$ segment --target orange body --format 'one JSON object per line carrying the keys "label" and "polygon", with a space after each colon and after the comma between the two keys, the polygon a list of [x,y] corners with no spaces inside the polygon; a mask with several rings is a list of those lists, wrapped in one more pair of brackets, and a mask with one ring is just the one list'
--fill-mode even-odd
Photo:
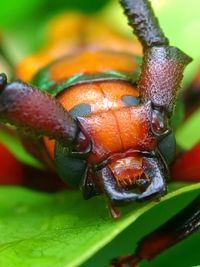
{"label": "orange body", "polygon": [[[84,133],[89,136],[92,142],[92,151],[90,155],[87,159],[88,163],[98,164],[107,159],[110,158],[110,168],[119,182],[120,183],[125,185],[130,184],[143,173],[142,157],[137,151],[151,152],[155,147],[155,137],[151,134],[150,123],[150,105],[145,105],[128,106],[122,100],[124,96],[132,96],[139,99],[139,93],[130,83],[123,81],[103,81],[101,82],[91,82],[72,86],[57,96],[61,104],[69,111],[80,104],[89,104],[91,108],[91,113],[84,117],[78,117],[77,119],[79,122]],[[45,138],[45,143],[48,150],[52,157],[54,153],[54,141]]]}
{"label": "orange body", "polygon": [[[46,41],[44,45],[37,54],[30,55],[21,62],[18,65],[16,69],[16,76],[24,81],[30,81],[35,73],[40,69],[54,60],[61,58],[64,56],[73,54],[78,51],[92,51],[94,50],[111,52],[135,54],[142,56],[142,48],[139,42],[135,40],[129,39],[114,31],[111,27],[100,20],[91,18],[77,13],[64,13],[54,18],[49,24],[47,31]],[[77,58],[73,56],[72,61],[68,61],[70,64],[70,69],[76,68],[77,63],[79,66],[81,59],[85,60],[84,65],[95,65],[100,63],[101,58],[96,59],[88,57],[86,52],[82,57],[77,59]],[[118,58],[113,59],[116,65],[120,63],[119,55]],[[92,59],[93,63],[89,62],[88,59]],[[75,74],[76,70],[72,73]]]}
{"label": "orange body", "polygon": [[71,110],[75,106],[82,103],[90,104],[91,108],[91,114],[85,117],[78,118],[79,121],[86,134],[92,138],[93,142],[93,151],[88,160],[98,162],[104,159],[113,153],[117,153],[124,152],[131,149],[146,151],[151,150],[154,144],[154,140],[152,136],[148,134],[150,125],[148,124],[149,119],[147,114],[149,113],[149,107],[140,106],[140,105],[129,107],[123,102],[122,97],[125,96],[130,96],[139,97],[138,91],[129,83],[122,81],[105,81],[73,86],[59,96],[58,96],[61,103],[67,110]]}

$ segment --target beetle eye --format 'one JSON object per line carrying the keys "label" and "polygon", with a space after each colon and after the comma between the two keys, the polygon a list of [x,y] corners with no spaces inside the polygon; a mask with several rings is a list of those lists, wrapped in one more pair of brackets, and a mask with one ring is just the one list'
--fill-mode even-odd
{"label": "beetle eye", "polygon": [[154,109],[153,109],[152,113],[151,124],[152,132],[156,135],[162,135],[167,133],[168,131],[168,120],[165,114],[165,112],[161,112],[160,110]]}
{"label": "beetle eye", "polygon": [[122,96],[121,99],[124,104],[128,106],[135,106],[139,104],[140,103],[140,99],[137,97],[126,95],[124,96]]}
{"label": "beetle eye", "polygon": [[88,104],[81,103],[83,104],[79,104],[75,106],[69,111],[73,118],[82,117],[88,116],[91,112],[91,106]]}

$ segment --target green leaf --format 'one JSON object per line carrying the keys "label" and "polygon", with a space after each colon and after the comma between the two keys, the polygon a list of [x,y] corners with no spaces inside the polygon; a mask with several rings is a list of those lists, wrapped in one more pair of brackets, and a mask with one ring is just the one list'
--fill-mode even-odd
{"label": "green leaf", "polygon": [[[136,245],[143,237],[151,232],[161,225],[189,203],[195,198],[198,193],[197,191],[191,191],[186,193],[182,194],[176,196],[176,198],[171,198],[155,206],[144,213],[131,225],[124,230],[116,237],[106,246],[99,251],[91,258],[80,267],[108,266],[109,259],[116,257],[116,256],[132,254],[136,249]],[[142,261],[139,267],[166,267],[171,266],[182,267],[186,267],[195,265],[200,262],[199,248],[199,244],[200,232],[194,234],[188,238],[165,251],[161,254],[151,261]],[[182,256],[187,254],[187,257]]]}
{"label": "green leaf", "polygon": [[[30,266],[49,267],[53,266],[58,267],[68,267],[78,266],[85,261],[101,248],[103,247],[128,226],[146,211],[159,204],[154,202],[141,204],[135,203],[122,209],[123,215],[120,220],[115,221],[109,217],[102,198],[98,198],[88,201],[83,201],[80,192],[65,192],[53,195],[35,192],[20,188],[16,188],[0,187],[0,227],[1,231],[0,250],[0,266],[12,267],[15,266],[26,267]],[[162,198],[162,202],[183,193],[200,189],[200,184],[186,186],[182,184],[173,184],[168,195]]]}
{"label": "green leaf", "polygon": [[16,136],[12,136],[2,129],[0,129],[0,142],[2,142],[17,159],[23,163],[29,165],[33,166],[37,168],[43,168],[42,164],[36,159],[27,152],[22,145],[20,141]]}
{"label": "green leaf", "polygon": [[55,14],[55,12],[66,10],[73,10],[73,9],[86,12],[93,12],[99,10],[108,0],[95,0],[97,1],[90,0],[84,1],[80,0],[76,0],[72,1],[68,0],[53,1],[45,0],[41,1],[37,0],[28,0],[30,1],[22,0],[10,0],[9,2],[5,1],[1,1],[0,16],[0,27],[12,27],[18,24],[22,25],[33,20],[37,21],[38,19],[42,21],[42,17],[46,16],[50,14]]}
{"label": "green leaf", "polygon": [[0,24],[1,28],[3,27],[7,27],[21,22],[29,19],[30,15],[31,17],[39,7],[40,5],[40,1],[38,0],[30,0],[28,1],[24,0],[19,0],[17,1],[13,0],[8,1],[10,2],[4,1],[1,2],[0,15]]}
{"label": "green leaf", "polygon": [[183,125],[179,128],[176,134],[178,144],[182,147],[186,149],[187,149],[191,148],[194,144],[200,140],[200,109],[198,109]]}

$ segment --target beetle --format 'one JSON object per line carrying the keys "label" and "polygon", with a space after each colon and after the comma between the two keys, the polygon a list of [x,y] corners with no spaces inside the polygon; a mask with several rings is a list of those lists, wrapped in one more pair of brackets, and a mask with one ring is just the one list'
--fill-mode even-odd
{"label": "beetle", "polygon": [[[79,185],[85,199],[89,199],[97,195],[105,194],[110,204],[111,214],[116,217],[115,207],[134,201],[140,201],[152,198],[158,199],[168,191],[166,183],[169,178],[168,164],[173,160],[175,153],[175,141],[173,132],[169,126],[185,67],[192,59],[176,47],[170,46],[168,41],[161,29],[150,5],[147,0],[120,0],[131,26],[142,45],[144,54],[139,78],[137,80],[137,63],[138,57],[126,52],[119,52],[92,48],[82,45],[71,53],[54,61],[37,72],[28,84],[18,79],[8,84],[6,74],[0,74],[0,119],[2,123],[9,123],[32,135],[38,136],[54,162],[59,176],[70,185]],[[133,265],[134,256],[123,258],[113,262],[113,266]],[[194,231],[198,227],[189,225],[186,230]]]}
{"label": "beetle", "polygon": [[[133,81],[134,63],[131,55],[100,51],[80,50],[71,55],[62,58],[42,69],[33,77],[32,82],[37,88],[17,80],[7,85],[6,76],[2,74],[1,79],[0,117],[2,122],[13,124],[20,128],[38,135],[43,135],[45,145],[50,153],[54,151],[53,156],[59,175],[69,183],[80,183],[84,198],[90,198],[104,192],[112,204],[116,205],[137,200],[142,200],[155,195],[163,195],[166,191],[166,181],[168,177],[167,164],[168,157],[162,149],[162,141],[169,137],[173,151],[174,141],[168,122],[171,116],[184,69],[191,59],[178,48],[169,46],[169,42],[160,28],[147,1],[121,1],[122,5],[136,34],[143,45],[144,55],[141,73],[136,89]],[[134,184],[143,189],[143,193],[135,193],[129,190]],[[55,145],[48,141],[47,137],[55,140]],[[140,17],[138,8],[142,8],[142,13]],[[72,62],[78,62],[72,69]]]}

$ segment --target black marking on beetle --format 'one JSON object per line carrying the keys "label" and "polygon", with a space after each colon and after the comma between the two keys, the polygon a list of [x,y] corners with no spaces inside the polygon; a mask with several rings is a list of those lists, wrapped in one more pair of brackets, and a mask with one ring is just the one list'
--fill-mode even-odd
{"label": "black marking on beetle", "polygon": [[141,100],[137,97],[126,95],[124,96],[122,96],[121,99],[125,105],[130,106],[135,106],[139,105],[140,101]]}
{"label": "black marking on beetle", "polygon": [[84,117],[88,116],[91,112],[91,105],[83,103],[79,104],[75,106],[69,111],[72,117],[75,118],[80,117]]}

